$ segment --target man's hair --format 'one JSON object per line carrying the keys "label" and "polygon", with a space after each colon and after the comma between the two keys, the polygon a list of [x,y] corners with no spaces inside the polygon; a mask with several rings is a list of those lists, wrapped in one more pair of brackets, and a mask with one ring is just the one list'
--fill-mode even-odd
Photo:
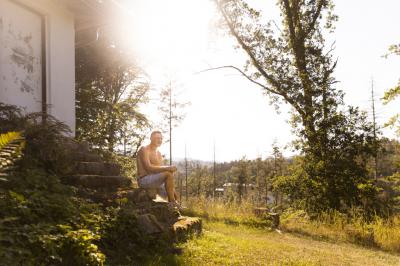
{"label": "man's hair", "polygon": [[158,130],[154,131],[153,131],[150,136],[150,138],[154,137],[152,136],[156,134],[161,134],[162,136],[162,132]]}

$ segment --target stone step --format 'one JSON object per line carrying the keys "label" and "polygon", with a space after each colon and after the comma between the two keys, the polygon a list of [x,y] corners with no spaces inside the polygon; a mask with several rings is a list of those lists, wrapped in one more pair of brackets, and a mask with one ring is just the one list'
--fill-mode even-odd
{"label": "stone step", "polygon": [[67,182],[71,184],[71,185],[87,187],[87,188],[100,189],[110,190],[115,189],[121,187],[129,187],[131,184],[131,179],[121,176],[111,176],[91,175],[75,175],[67,178]]}
{"label": "stone step", "polygon": [[12,161],[8,159],[4,159],[6,160],[1,160],[0,163],[2,166],[7,166],[12,164]]}
{"label": "stone step", "polygon": [[16,143],[10,143],[5,147],[14,148],[19,148],[22,146],[20,144]]}
{"label": "stone step", "polygon": [[189,237],[193,235],[198,236],[201,234],[202,230],[202,221],[201,219],[197,217],[193,217],[181,216],[178,221],[173,224],[172,229],[175,240],[180,241],[186,240]]}
{"label": "stone step", "polygon": [[7,146],[1,149],[2,153],[3,152],[13,153],[17,150],[13,148],[8,148]]}
{"label": "stone step", "polygon": [[145,233],[146,234],[156,234],[164,232],[166,230],[164,225],[160,223],[156,217],[152,214],[146,213],[148,214],[143,214],[138,216],[137,219],[139,229]]}
{"label": "stone step", "polygon": [[131,190],[130,188],[126,189],[122,189],[118,188],[114,189],[114,191],[106,191],[101,189],[99,190],[93,189],[89,189],[85,188],[87,189],[80,189],[77,194],[81,197],[89,199],[94,202],[103,204],[105,206],[118,206],[127,202],[123,202],[123,199],[126,198],[127,193]]}
{"label": "stone step", "polygon": [[120,166],[117,164],[110,163],[94,162],[78,162],[76,166],[75,171],[76,174],[91,175],[115,176],[119,176],[121,173]]}
{"label": "stone step", "polygon": [[66,148],[72,151],[73,151],[86,152],[84,153],[90,152],[89,143],[84,141],[80,142],[77,141],[73,139],[67,139],[64,145]]}
{"label": "stone step", "polygon": [[[92,201],[97,203],[101,203],[106,206],[117,205],[125,203],[128,201],[133,203],[138,206],[138,208],[144,207],[146,213],[151,206],[156,208],[162,205],[167,205],[168,202],[156,197],[152,198],[147,192],[147,190],[139,188],[118,188],[116,189],[107,191],[101,190],[90,189],[82,190],[80,194],[82,197],[91,199]],[[161,213],[158,209],[155,213]]]}
{"label": "stone step", "polygon": [[102,162],[102,160],[101,156],[95,153],[81,152],[73,152],[72,155],[74,161],[79,162]]}

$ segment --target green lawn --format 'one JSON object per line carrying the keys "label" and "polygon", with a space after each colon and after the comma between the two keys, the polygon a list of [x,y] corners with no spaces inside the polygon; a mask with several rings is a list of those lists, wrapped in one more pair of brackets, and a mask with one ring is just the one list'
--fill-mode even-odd
{"label": "green lawn", "polygon": [[365,266],[376,265],[400,265],[400,255],[392,254],[362,247],[351,244],[339,243],[330,243],[309,238],[295,236],[291,234],[285,233],[280,234],[275,231],[269,231],[265,229],[258,229],[241,226],[228,225],[221,223],[215,223],[205,222],[202,236],[191,240],[181,245],[183,249],[183,254],[170,257],[159,258],[153,265],[250,265],[361,265]]}

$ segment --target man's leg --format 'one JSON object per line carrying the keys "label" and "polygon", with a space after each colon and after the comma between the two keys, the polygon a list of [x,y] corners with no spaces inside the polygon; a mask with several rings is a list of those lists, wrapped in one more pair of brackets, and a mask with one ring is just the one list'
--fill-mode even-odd
{"label": "man's leg", "polygon": [[175,201],[179,202],[178,201],[178,199],[179,197],[176,191],[177,190],[174,190],[174,193]]}
{"label": "man's leg", "polygon": [[167,194],[169,203],[170,202],[174,202],[176,201],[175,197],[174,186],[174,181],[173,174],[170,172],[165,172],[165,187]]}

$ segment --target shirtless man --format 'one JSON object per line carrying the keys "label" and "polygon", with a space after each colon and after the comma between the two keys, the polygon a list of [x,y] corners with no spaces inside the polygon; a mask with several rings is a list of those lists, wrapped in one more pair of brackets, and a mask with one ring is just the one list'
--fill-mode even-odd
{"label": "shirtless man", "polygon": [[177,197],[174,188],[174,178],[173,174],[177,170],[176,166],[162,166],[162,158],[161,154],[158,150],[162,143],[162,135],[160,131],[155,131],[151,133],[150,139],[151,141],[149,145],[140,148],[138,152],[137,159],[138,185],[142,188],[160,188],[161,184],[165,184],[165,189],[167,193],[168,201],[172,203],[177,204]]}

